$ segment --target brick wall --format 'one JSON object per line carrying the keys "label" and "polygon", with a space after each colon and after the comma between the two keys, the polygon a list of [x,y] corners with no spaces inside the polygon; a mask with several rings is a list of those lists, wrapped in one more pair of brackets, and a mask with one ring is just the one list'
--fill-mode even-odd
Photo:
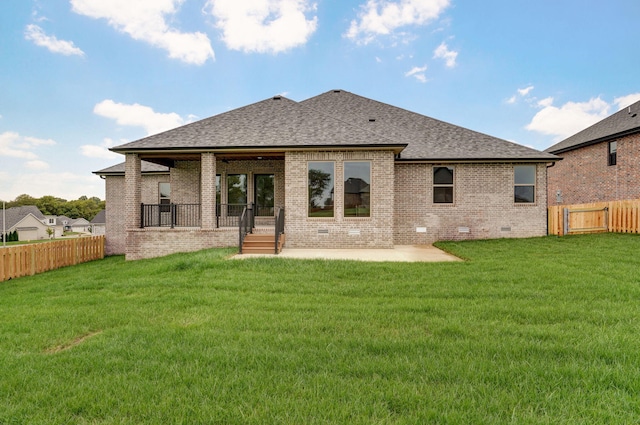
{"label": "brick wall", "polygon": [[[285,173],[287,193],[286,200],[286,218],[285,225],[286,241],[285,246],[291,248],[389,248],[393,247],[394,160],[393,153],[384,151],[348,152],[335,152],[288,152],[285,157]],[[367,218],[343,218],[343,165],[345,161],[357,161],[364,160],[371,162],[371,216]],[[308,170],[307,165],[309,161],[334,161],[334,218],[308,218]]]}
{"label": "brick wall", "polygon": [[[108,255],[125,254],[127,259],[137,259],[214,247],[238,246],[238,230],[220,229],[206,230],[196,229],[134,228],[126,232],[125,201],[125,176],[107,176],[106,181],[107,205],[106,210],[107,220],[106,251]],[[177,161],[168,175],[151,175],[143,174],[140,179],[142,203],[155,204],[159,203],[159,182],[171,182],[171,202],[180,204],[201,202],[201,161]],[[275,174],[274,201],[276,207],[285,206],[284,160],[226,161],[216,161],[215,169],[217,174],[221,174],[222,203],[226,203],[226,175],[231,174],[247,174],[248,198],[249,202],[253,201],[254,188],[253,174]],[[175,237],[181,238],[178,242]]]}
{"label": "brick wall", "polygon": [[207,230],[195,229],[148,228],[144,229],[132,229],[127,232],[127,245],[126,260],[134,260],[158,257],[180,252],[188,252],[217,247],[237,247],[239,237],[237,229],[219,229]]}
{"label": "brick wall", "polygon": [[575,204],[640,198],[640,134],[635,134],[617,140],[617,164],[613,166],[608,166],[608,142],[604,142],[559,154],[563,159],[548,170],[548,197],[550,205]]}
{"label": "brick wall", "polygon": [[[226,202],[226,174],[248,174],[248,197],[253,199],[253,174],[275,173],[275,206],[286,205],[286,248],[390,248],[395,244],[426,244],[441,240],[542,236],[546,234],[546,164],[537,164],[536,204],[514,204],[513,199],[513,164],[455,164],[454,204],[433,204],[432,164],[395,164],[392,152],[378,151],[349,152],[331,151],[327,152],[288,152],[283,160],[216,162],[216,172],[222,175],[222,203]],[[124,177],[110,175],[107,179],[107,254],[122,254],[127,246],[127,259],[146,258],[213,247],[237,246],[237,231],[233,229],[138,229],[124,230]],[[345,218],[343,211],[343,177],[344,161],[371,161],[371,216],[367,218]],[[334,161],[334,218],[307,218],[308,204],[308,161]],[[171,170],[172,202],[197,202],[200,198],[200,161],[179,162]],[[169,175],[143,175],[141,197],[144,203],[158,203],[158,183],[169,181]],[[459,233],[460,227],[469,228],[469,233]]]}
{"label": "brick wall", "polygon": [[[482,239],[488,238],[541,236],[546,234],[546,164],[537,164],[536,189],[536,202],[532,204],[514,204],[514,164],[489,163],[485,164],[454,164],[454,204],[433,204],[433,166],[440,164],[406,164],[398,163],[395,167],[395,202],[394,243],[399,245],[414,244],[428,244],[438,240]],[[460,232],[461,228],[468,228],[469,232]]]}
{"label": "brick wall", "polygon": [[[105,176],[106,196],[106,205],[105,212],[106,216],[105,245],[105,255],[121,255],[125,253],[126,240],[125,205],[125,181],[124,176]],[[164,175],[143,175],[141,179],[142,188],[141,193],[141,198],[143,203],[155,204],[159,202],[159,182],[170,182],[169,174]]]}

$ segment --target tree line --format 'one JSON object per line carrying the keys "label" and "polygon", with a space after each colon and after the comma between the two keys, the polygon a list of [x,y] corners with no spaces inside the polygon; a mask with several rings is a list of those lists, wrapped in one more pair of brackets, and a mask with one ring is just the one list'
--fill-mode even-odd
{"label": "tree line", "polygon": [[63,215],[73,219],[82,217],[88,220],[92,220],[98,212],[105,208],[105,202],[96,197],[92,197],[82,196],[76,200],[68,201],[64,199],[51,196],[44,196],[40,198],[36,198],[26,194],[21,194],[12,201],[6,201],[6,208],[33,205],[37,206],[44,215],[54,215],[59,216]]}

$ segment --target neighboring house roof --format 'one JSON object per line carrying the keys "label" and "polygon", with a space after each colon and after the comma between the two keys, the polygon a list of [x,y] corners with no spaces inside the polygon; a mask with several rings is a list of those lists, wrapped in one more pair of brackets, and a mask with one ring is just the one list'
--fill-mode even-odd
{"label": "neighboring house roof", "polygon": [[[552,161],[559,160],[556,156],[497,138],[476,132],[341,90],[333,90],[301,102],[297,102],[278,96],[110,149],[120,153],[135,152],[146,153],[163,151],[192,152],[244,150],[318,148],[350,147],[355,148],[375,147],[392,149],[401,155],[401,160],[474,160]],[[106,175],[105,170],[96,174]]]}
{"label": "neighboring house roof", "polygon": [[370,185],[360,178],[348,178],[344,184],[344,192],[351,194],[370,193]]}
{"label": "neighboring house roof", "polygon": [[103,210],[99,211],[96,215],[91,221],[92,224],[105,224],[106,222],[106,212],[103,208]]}
{"label": "neighboring house roof", "polygon": [[564,152],[604,141],[616,139],[634,133],[640,132],[640,100],[591,126],[564,140],[548,148],[544,151],[555,154]]}
{"label": "neighboring house roof", "polygon": [[[141,161],[141,172],[144,174],[158,174],[169,173],[169,168],[163,165],[153,163],[146,161]],[[125,171],[125,162],[123,162],[112,166],[92,173],[100,175],[124,175]]]}
{"label": "neighboring house roof", "polygon": [[0,210],[0,233],[4,227],[7,231],[12,228],[27,216],[30,214],[40,221],[45,220],[45,217],[39,209],[35,206],[22,206],[18,207],[14,207],[6,209],[4,215],[6,218],[6,223],[3,223],[3,218]]}
{"label": "neighboring house roof", "polygon": [[86,226],[90,224],[91,223],[87,220],[81,217],[80,218],[72,219],[72,221],[70,223],[71,226]]}
{"label": "neighboring house roof", "polygon": [[73,219],[70,218],[62,215],[63,216],[57,216],[56,220],[56,224],[62,226],[70,226],[70,225],[73,220]]}

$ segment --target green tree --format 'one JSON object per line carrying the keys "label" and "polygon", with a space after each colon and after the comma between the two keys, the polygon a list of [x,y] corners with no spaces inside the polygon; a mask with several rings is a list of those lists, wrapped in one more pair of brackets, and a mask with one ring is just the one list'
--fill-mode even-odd
{"label": "green tree", "polygon": [[36,205],[36,203],[37,199],[30,196],[31,195],[24,194],[20,194],[22,195],[17,196],[14,200],[7,203],[7,208],[15,207],[20,206]]}

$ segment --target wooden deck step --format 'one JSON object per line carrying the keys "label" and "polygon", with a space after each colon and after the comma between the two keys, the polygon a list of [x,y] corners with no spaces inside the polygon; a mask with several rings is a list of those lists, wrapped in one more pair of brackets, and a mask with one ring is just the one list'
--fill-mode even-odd
{"label": "wooden deck step", "polygon": [[[265,233],[254,233],[246,235],[242,248],[242,254],[275,254],[274,250],[275,242],[275,236],[273,233],[269,234]],[[279,240],[279,247],[278,252],[280,252],[284,243],[284,235],[282,235]]]}

